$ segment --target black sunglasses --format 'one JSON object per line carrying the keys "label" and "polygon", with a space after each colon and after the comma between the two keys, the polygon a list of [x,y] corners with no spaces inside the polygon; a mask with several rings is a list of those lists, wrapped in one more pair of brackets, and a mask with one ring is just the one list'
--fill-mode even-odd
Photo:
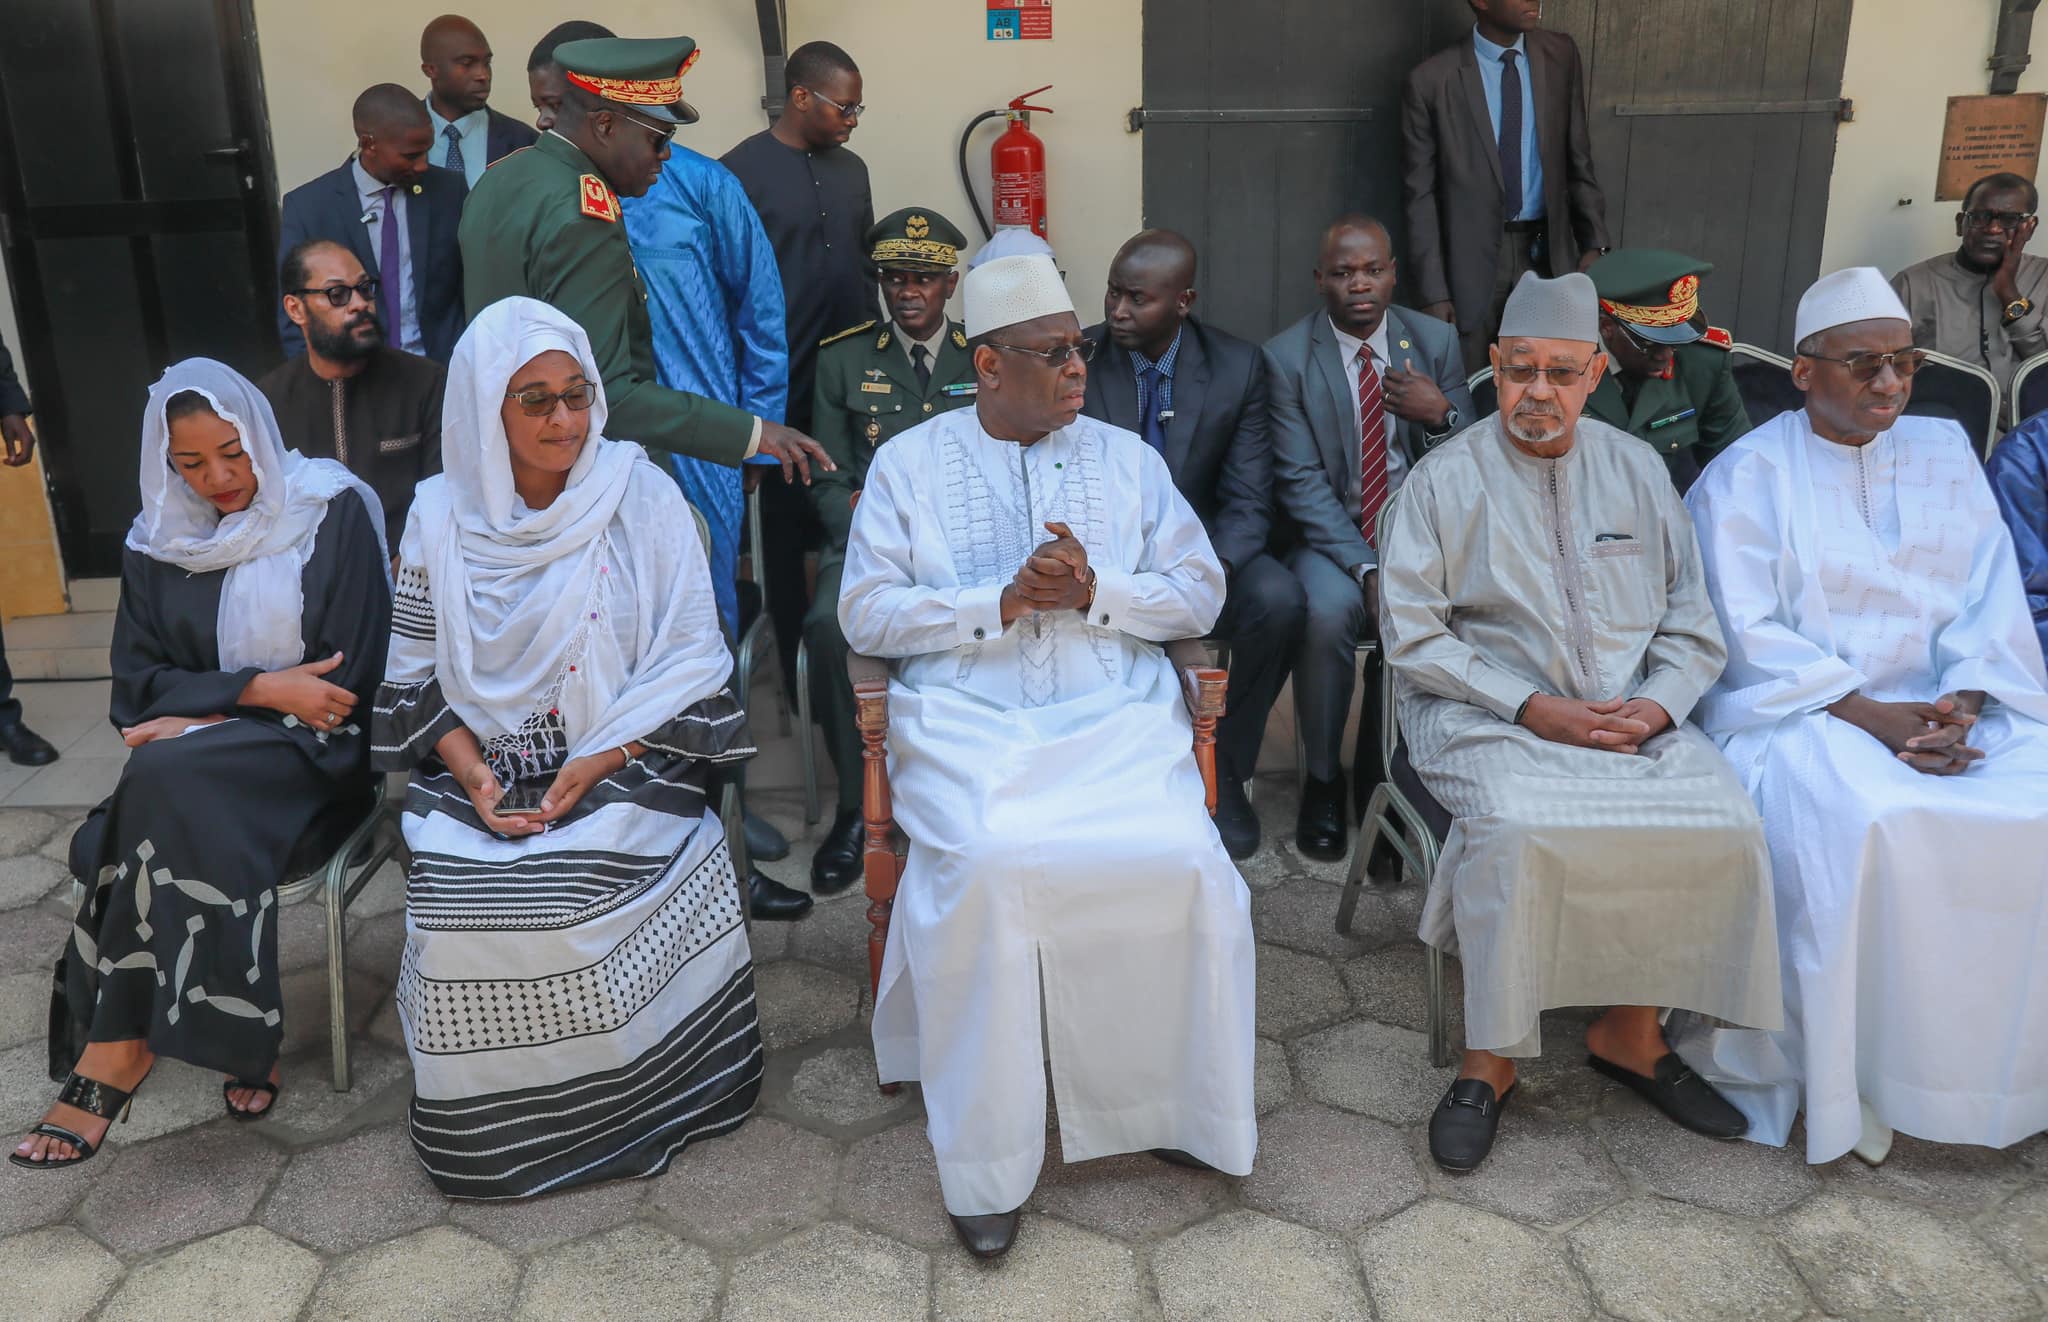
{"label": "black sunglasses", "polygon": [[287,292],[303,299],[313,295],[323,295],[334,308],[346,307],[352,295],[360,294],[366,302],[374,302],[379,288],[379,279],[373,276],[366,277],[355,285],[335,284],[317,288],[292,289]]}

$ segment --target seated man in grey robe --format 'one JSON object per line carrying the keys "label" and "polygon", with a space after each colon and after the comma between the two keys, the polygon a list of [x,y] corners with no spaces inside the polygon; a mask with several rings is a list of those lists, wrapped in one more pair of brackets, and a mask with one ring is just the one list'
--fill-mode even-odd
{"label": "seated man in grey robe", "polygon": [[1461,1070],[1430,1121],[1431,1154],[1446,1170],[1472,1170],[1489,1151],[1521,1057],[1540,1053],[1539,1013],[1563,1005],[1614,1006],[1586,1030],[1590,1066],[1636,1091],[1685,1127],[1719,1138],[1744,1134],[1744,1117],[1669,1050],[1656,1007],[1682,1007],[1744,1026],[1775,1027],[1782,1021],[1772,891],[1760,819],[1731,769],[1687,715],[1719,674],[1726,656],[1690,522],[1657,453],[1644,442],[1580,414],[1603,371],[1594,287],[1581,273],[1547,281],[1527,274],[1512,294],[1493,355],[1501,410],[1423,456],[1381,520],[1382,638],[1395,677],[1399,721],[1421,781],[1454,818],[1425,903],[1421,938],[1463,959],[1467,1048]]}

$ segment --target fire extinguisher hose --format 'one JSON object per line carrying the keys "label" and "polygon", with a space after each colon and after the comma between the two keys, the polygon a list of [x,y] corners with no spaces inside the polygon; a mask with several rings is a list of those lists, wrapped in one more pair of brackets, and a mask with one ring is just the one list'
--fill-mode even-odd
{"label": "fire extinguisher hose", "polygon": [[960,179],[975,218],[983,233],[985,240],[993,237],[992,228],[980,205],[969,171],[967,153],[970,140],[977,127],[987,119],[1003,117],[1009,112],[1005,109],[1000,108],[982,111],[971,119],[960,140],[958,155],[958,164]]}

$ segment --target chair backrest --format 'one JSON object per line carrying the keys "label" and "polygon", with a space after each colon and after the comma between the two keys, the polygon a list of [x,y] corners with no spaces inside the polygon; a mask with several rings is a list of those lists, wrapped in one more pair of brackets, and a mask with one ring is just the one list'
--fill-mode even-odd
{"label": "chair backrest", "polygon": [[2001,392],[1995,378],[1985,368],[1930,350],[1925,363],[1913,378],[1911,398],[1904,412],[1909,415],[1945,418],[1959,423],[1982,453],[1987,455],[1999,432]]}
{"label": "chair backrest", "polygon": [[2048,371],[2039,370],[2048,365],[2048,351],[2025,360],[2016,371],[2011,391],[2012,403],[2011,415],[2016,424],[2048,408]]}
{"label": "chair backrest", "polygon": [[1475,419],[1486,417],[1498,412],[1498,401],[1493,369],[1490,365],[1473,372],[1467,379],[1467,385],[1475,406]]}
{"label": "chair backrest", "polygon": [[1731,369],[1751,427],[1760,426],[1784,412],[1801,410],[1804,406],[1804,394],[1793,384],[1790,374],[1791,360],[1774,352],[1747,343],[1737,342],[1729,350]]}

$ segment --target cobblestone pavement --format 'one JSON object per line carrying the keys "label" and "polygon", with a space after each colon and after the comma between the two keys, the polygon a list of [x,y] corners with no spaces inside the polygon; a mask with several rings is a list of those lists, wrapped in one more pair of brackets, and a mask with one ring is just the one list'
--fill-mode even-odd
{"label": "cobblestone pavement", "polygon": [[[1936,1319],[1953,1322],[2040,1318],[2048,1301],[2048,1139],[2000,1153],[1900,1140],[1888,1165],[1807,1167],[1794,1152],[1694,1138],[1577,1063],[1581,1014],[1550,1016],[1551,1054],[1528,1070],[1492,1160],[1476,1175],[1451,1179],[1428,1161],[1422,1123],[1449,1075],[1427,1064],[1414,886],[1368,892],[1350,938],[1332,929],[1342,868],[1305,862],[1291,848],[1291,781],[1275,776],[1257,786],[1270,841],[1245,867],[1259,938],[1258,1165],[1247,1179],[1226,1179],[1131,1156],[1064,1166],[1053,1148],[1012,1255],[995,1267],[972,1262],[950,1239],[914,1087],[891,1099],[876,1091],[865,1025],[865,903],[854,894],[824,901],[804,923],[754,929],[768,1071],[759,1115],[733,1135],[691,1148],[662,1176],[508,1206],[448,1202],[426,1182],[403,1135],[410,1078],[390,995],[402,939],[402,887],[388,868],[349,911],[356,1084],[344,1095],[327,1084],[324,928],[317,901],[288,909],[281,929],[290,1052],[277,1116],[257,1126],[222,1119],[217,1080],[172,1062],[160,1066],[102,1156],[70,1173],[28,1173],[0,1164],[0,1319],[559,1318],[901,1319],[905,1318],[1556,1319]],[[54,1091],[42,1068],[50,965],[70,919],[63,852],[78,811],[0,810],[0,1117],[10,1135],[31,1126]],[[788,830],[801,824],[798,795],[757,792],[757,806]],[[809,845],[800,841],[777,875],[805,876]]]}

